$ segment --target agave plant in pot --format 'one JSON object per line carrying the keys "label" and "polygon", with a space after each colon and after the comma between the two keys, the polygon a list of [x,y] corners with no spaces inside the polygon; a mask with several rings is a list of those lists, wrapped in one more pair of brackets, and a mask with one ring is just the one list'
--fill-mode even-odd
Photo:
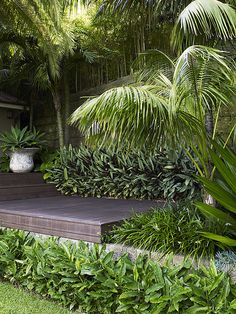
{"label": "agave plant in pot", "polygon": [[0,140],[2,151],[7,154],[10,158],[10,170],[15,173],[22,173],[31,172],[34,167],[34,163],[33,158],[36,152],[41,149],[46,142],[43,138],[44,134],[36,130],[35,127],[31,132],[27,127],[20,129],[16,127],[12,127],[10,132],[5,132],[0,135]]}

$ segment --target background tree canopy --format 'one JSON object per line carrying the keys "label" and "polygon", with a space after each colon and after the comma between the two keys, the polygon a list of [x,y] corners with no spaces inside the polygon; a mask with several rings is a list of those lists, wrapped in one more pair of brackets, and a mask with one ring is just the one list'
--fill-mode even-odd
{"label": "background tree canopy", "polygon": [[[131,89],[117,90],[117,98],[121,93],[125,97],[138,97],[138,102],[142,100],[144,90],[149,102],[158,100],[160,106],[155,106],[161,120],[171,95],[171,102],[181,103],[181,111],[184,107],[184,103],[189,102],[187,113],[190,107],[198,108],[197,118],[200,114],[199,108],[208,108],[210,102],[217,98],[217,103],[231,103],[232,86],[227,84],[231,79],[221,69],[232,68],[232,61],[228,57],[234,58],[235,52],[236,18],[235,1],[201,0],[166,1],[100,0],[55,0],[50,2],[42,0],[14,0],[10,1],[4,0],[0,9],[0,41],[1,45],[0,64],[0,77],[1,89],[20,94],[24,98],[45,98],[54,105],[60,147],[69,142],[69,130],[66,122],[70,114],[70,94],[85,89],[107,83],[141,69],[143,74],[136,79],[138,83]],[[193,44],[195,45],[212,47],[217,50],[228,51],[225,55],[215,51],[205,49],[201,54],[198,49],[184,50]],[[208,132],[212,132],[211,112],[208,111]],[[185,75],[184,81],[178,86],[178,74]],[[165,89],[166,95],[156,94],[160,88]],[[191,94],[186,97],[190,90],[189,86],[185,88],[189,79],[191,83]],[[218,79],[213,73],[213,68],[220,75]],[[213,114],[219,106],[214,102]],[[214,66],[218,57],[220,68]],[[218,97],[220,88],[225,96]],[[136,143],[142,143],[139,133]],[[210,90],[206,87],[210,83],[214,88]],[[143,83],[152,87],[146,88],[142,87]],[[224,88],[219,86],[220,82],[224,82]],[[183,57],[176,61],[184,51]],[[172,90],[178,87],[175,94]],[[196,98],[199,91],[202,95]],[[114,97],[116,89],[111,93]],[[226,75],[226,81],[221,75]],[[137,128],[142,132],[139,124]],[[145,138],[144,131],[141,136]],[[206,55],[207,50],[210,54]]]}

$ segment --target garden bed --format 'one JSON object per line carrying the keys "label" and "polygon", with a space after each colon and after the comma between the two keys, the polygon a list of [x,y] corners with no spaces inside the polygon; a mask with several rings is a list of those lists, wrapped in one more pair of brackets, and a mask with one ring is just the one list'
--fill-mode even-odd
{"label": "garden bed", "polygon": [[174,312],[189,313],[196,311],[205,313],[215,312],[219,314],[232,313],[236,309],[235,294],[235,285],[227,274],[218,271],[213,264],[209,267],[203,267],[194,270],[189,260],[175,267],[170,261],[162,266],[147,257],[140,255],[133,261],[126,255],[114,258],[114,252],[107,253],[105,249],[98,245],[89,246],[83,242],[75,243],[68,242],[58,243],[58,239],[36,239],[28,234],[19,231],[3,230],[0,235],[0,276],[6,280],[18,283],[23,287],[59,302],[59,303],[72,309],[91,314],[99,313],[104,314],[127,313],[148,314]]}

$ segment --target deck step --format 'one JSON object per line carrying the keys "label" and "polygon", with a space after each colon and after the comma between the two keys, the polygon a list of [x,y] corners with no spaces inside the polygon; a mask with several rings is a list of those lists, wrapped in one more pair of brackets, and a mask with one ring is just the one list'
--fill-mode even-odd
{"label": "deck step", "polygon": [[36,173],[32,172],[34,173],[0,173],[0,189],[3,187],[20,185],[18,186],[26,185],[43,184],[45,183],[43,179],[43,177],[41,173]]}
{"label": "deck step", "polygon": [[55,185],[50,184],[46,184],[43,179],[42,173],[27,173],[23,174],[7,173],[8,174],[0,174],[0,201],[27,199],[35,198],[48,197],[60,195],[56,189]]}

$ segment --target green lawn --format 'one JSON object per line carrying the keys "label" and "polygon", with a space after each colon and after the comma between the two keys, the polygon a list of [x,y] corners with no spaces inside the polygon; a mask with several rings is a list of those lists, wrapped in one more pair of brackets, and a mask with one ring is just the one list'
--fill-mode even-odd
{"label": "green lawn", "polygon": [[71,312],[47,300],[42,300],[39,296],[28,293],[20,288],[16,288],[12,285],[7,283],[0,283],[0,314],[71,314]]}

